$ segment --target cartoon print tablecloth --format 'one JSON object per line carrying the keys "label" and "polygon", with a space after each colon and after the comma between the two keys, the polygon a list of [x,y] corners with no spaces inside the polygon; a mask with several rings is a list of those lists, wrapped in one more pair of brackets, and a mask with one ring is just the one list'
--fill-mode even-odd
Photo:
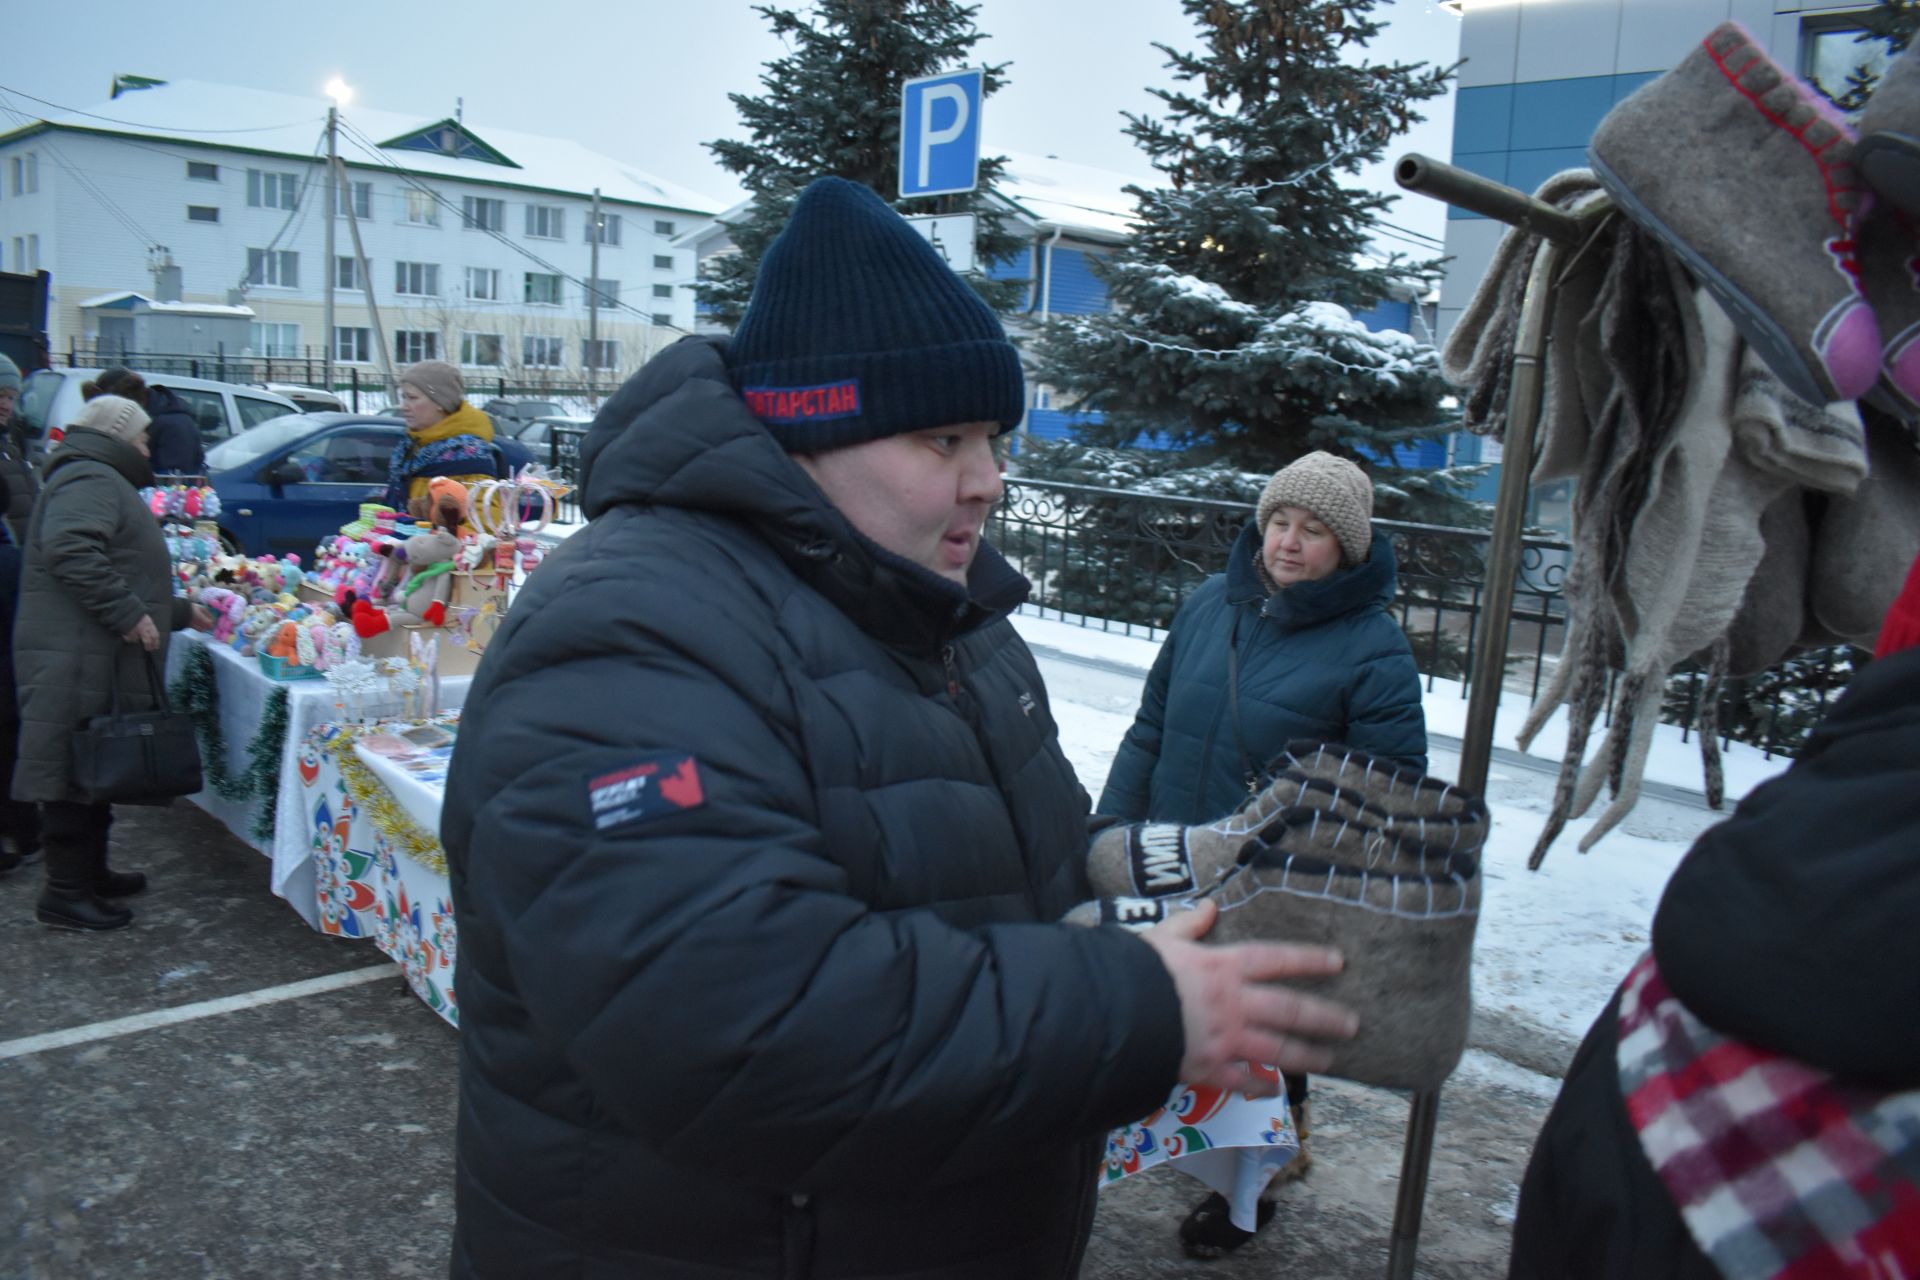
{"label": "cartoon print tablecloth", "polygon": [[[1271,1097],[1253,1098],[1241,1093],[1182,1084],[1177,1086],[1166,1104],[1139,1122],[1114,1130],[1109,1136],[1101,1181],[1103,1186],[1170,1161],[1227,1198],[1233,1220],[1244,1229],[1253,1229],[1256,1199],[1279,1169],[1300,1150],[1283,1092]],[[1272,1067],[1257,1066],[1254,1074],[1274,1085],[1280,1076]]]}
{"label": "cartoon print tablecloth", "polygon": [[380,805],[390,815],[385,823],[364,807],[365,791],[356,800],[334,751],[347,731],[336,725],[320,725],[305,735],[298,761],[302,803],[316,880],[320,931],[342,938],[368,939],[400,965],[411,988],[433,1010],[457,1028],[458,1008],[453,982],[456,936],[449,881],[443,870],[435,870],[410,853],[408,841],[393,826],[390,790]]}

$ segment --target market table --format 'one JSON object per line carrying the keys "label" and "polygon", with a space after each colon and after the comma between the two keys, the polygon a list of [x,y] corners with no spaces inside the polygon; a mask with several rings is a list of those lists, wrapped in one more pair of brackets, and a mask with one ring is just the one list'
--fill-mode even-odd
{"label": "market table", "polygon": [[[217,722],[224,745],[224,773],[234,784],[227,789],[250,792],[235,800],[223,797],[214,781],[215,770],[202,743],[209,785],[191,800],[272,859],[270,887],[316,929],[321,929],[310,830],[302,814],[299,762],[303,743],[314,726],[343,718],[339,695],[325,680],[276,681],[265,674],[254,657],[244,656],[198,632],[176,632],[168,654],[168,682],[172,688],[188,665],[194,649],[203,649],[211,658],[218,704]],[[442,676],[438,701],[441,709],[457,709],[464,701],[472,676]],[[404,711],[398,698],[369,695],[358,709],[366,717],[399,715]],[[287,690],[285,725],[269,724],[269,704],[276,687]],[[263,832],[270,796],[273,809],[271,829]]]}
{"label": "market table", "polygon": [[412,733],[446,737],[457,725],[457,716],[443,714],[425,726],[393,724],[315,726],[304,735],[292,773],[299,793],[286,812],[297,815],[308,855],[309,890],[316,892],[319,931],[343,938],[368,939],[400,965],[414,993],[450,1024],[459,1025],[453,978],[456,938],[450,887],[437,834],[451,739],[403,759],[363,746],[366,741],[393,743]]}

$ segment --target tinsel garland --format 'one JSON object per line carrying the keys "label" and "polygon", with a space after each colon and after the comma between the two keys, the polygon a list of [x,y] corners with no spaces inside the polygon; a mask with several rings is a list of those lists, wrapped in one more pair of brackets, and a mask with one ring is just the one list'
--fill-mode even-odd
{"label": "tinsel garland", "polygon": [[325,747],[336,763],[348,796],[362,813],[367,815],[389,842],[404,855],[440,876],[449,874],[445,854],[437,838],[420,827],[355,752],[355,745],[361,734],[370,730],[390,731],[391,726],[342,726],[326,741]]}
{"label": "tinsel garland", "polygon": [[168,691],[173,705],[190,715],[201,754],[203,774],[210,788],[224,801],[243,804],[257,796],[265,797],[262,812],[256,815],[251,831],[257,842],[271,843],[282,753],[285,746],[289,720],[289,697],[287,689],[277,685],[269,695],[260,726],[247,746],[248,767],[237,775],[228,771],[226,742],[219,715],[219,698],[214,660],[205,645],[191,645],[181,671]]}

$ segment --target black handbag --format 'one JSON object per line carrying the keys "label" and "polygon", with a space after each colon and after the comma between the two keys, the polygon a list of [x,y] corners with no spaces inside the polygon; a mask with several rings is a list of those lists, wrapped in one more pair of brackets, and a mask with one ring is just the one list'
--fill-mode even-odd
{"label": "black handbag", "polygon": [[204,788],[201,760],[190,714],[171,710],[153,653],[142,651],[149,682],[158,710],[146,712],[125,712],[121,709],[118,682],[114,686],[111,713],[91,719],[74,737],[73,785],[93,802],[164,806],[177,797],[195,794]]}

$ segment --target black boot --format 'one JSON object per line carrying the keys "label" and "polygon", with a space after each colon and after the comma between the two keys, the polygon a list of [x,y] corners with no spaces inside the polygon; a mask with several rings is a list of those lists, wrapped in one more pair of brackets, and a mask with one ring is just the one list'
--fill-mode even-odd
{"label": "black boot", "polygon": [[51,927],[91,931],[103,931],[127,926],[134,916],[130,910],[101,900],[93,890],[91,873],[93,857],[89,844],[50,836],[46,842],[47,865],[46,885],[36,907],[36,920]]}
{"label": "black boot", "polygon": [[96,896],[103,898],[116,898],[132,896],[140,893],[147,887],[147,878],[143,872],[116,872],[109,867],[109,835],[112,819],[110,807],[102,806],[93,815],[93,828],[90,838],[93,855],[91,869],[91,882]]}

